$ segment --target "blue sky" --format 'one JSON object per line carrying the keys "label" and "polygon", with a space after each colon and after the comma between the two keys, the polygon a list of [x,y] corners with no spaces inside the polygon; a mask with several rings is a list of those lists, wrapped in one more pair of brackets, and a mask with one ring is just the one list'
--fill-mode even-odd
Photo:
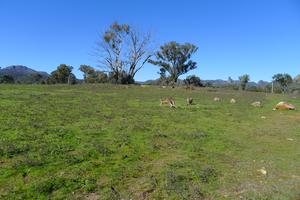
{"label": "blue sky", "polygon": [[[199,75],[202,79],[226,79],[230,76],[236,80],[240,74],[249,74],[252,80],[270,80],[273,74],[285,71],[293,76],[300,74],[300,0],[187,0],[183,1],[167,0],[125,0],[105,1],[93,0],[0,0],[0,67],[16,64],[21,64],[38,70],[52,72],[61,62],[74,66],[76,76],[82,77],[81,73],[77,70],[80,64],[97,65],[96,57],[91,56],[100,32],[102,32],[114,21],[131,24],[142,30],[148,30],[152,32],[155,46],[174,40],[180,42],[192,42],[200,48],[193,58],[198,64],[198,68],[190,73]],[[158,78],[158,67],[148,65],[136,75],[136,80],[144,80]]]}

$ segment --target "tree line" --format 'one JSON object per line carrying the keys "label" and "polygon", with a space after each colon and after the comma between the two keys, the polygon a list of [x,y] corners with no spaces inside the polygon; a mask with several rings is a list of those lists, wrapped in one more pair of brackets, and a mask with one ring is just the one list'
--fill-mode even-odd
{"label": "tree line", "polygon": [[[79,69],[83,74],[83,83],[102,83],[131,84],[135,83],[135,75],[148,63],[159,67],[158,73],[160,76],[156,83],[162,85],[174,85],[178,84],[179,77],[197,68],[197,62],[192,60],[192,56],[197,52],[198,48],[196,45],[187,42],[182,44],[172,41],[166,43],[160,46],[158,50],[153,50],[151,34],[142,32],[127,24],[121,24],[114,22],[101,36],[100,40],[97,42],[97,46],[95,54],[97,57],[99,65],[99,70],[89,65],[80,65]],[[77,84],[78,80],[72,72],[73,67],[65,64],[60,64],[50,75],[46,81],[41,81],[41,83],[50,84]],[[273,82],[280,88],[281,92],[287,92],[293,81],[292,77],[287,74],[277,74],[273,76]],[[182,82],[186,85],[191,86],[205,86],[197,75],[193,75],[188,77]],[[246,74],[239,77],[239,89],[243,90],[247,90],[247,85],[250,80],[250,76]],[[13,77],[4,76],[0,78],[0,83],[14,83]],[[35,82],[39,82],[38,77],[34,77]],[[299,75],[295,82],[299,81],[300,77]]]}
{"label": "tree line", "polygon": [[[188,43],[181,44],[174,41],[171,41],[161,46],[159,50],[154,51],[152,47],[151,33],[143,33],[127,24],[119,24],[118,22],[114,22],[101,36],[100,40],[97,43],[96,53],[99,65],[99,70],[87,65],[82,65],[78,68],[83,74],[83,79],[84,83],[105,83],[128,84],[136,83],[134,79],[137,73],[148,63],[158,66],[159,70],[160,78],[164,84],[176,84],[180,76],[192,70],[197,68],[197,63],[190,58],[199,50],[194,44]],[[77,81],[72,71],[73,67],[63,64],[53,71],[47,81],[48,84],[65,83],[73,84]]]}

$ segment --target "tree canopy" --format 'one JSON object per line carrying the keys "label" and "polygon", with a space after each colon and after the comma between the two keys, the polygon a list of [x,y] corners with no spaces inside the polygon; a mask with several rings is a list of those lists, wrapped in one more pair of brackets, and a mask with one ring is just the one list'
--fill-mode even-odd
{"label": "tree canopy", "polygon": [[247,84],[250,80],[250,76],[247,74],[240,76],[239,78],[241,89],[244,90],[246,89]]}
{"label": "tree canopy", "polygon": [[200,77],[199,77],[195,75],[190,75],[192,76],[187,76],[185,80],[184,81],[184,82],[186,85],[200,87],[204,85],[201,83]]}
{"label": "tree canopy", "polygon": [[62,64],[58,66],[56,70],[52,72],[50,76],[47,80],[47,83],[52,84],[64,84],[69,83],[67,84],[72,84],[76,83],[76,78],[74,74],[72,73],[73,67],[65,64]]}
{"label": "tree canopy", "polygon": [[273,81],[279,84],[281,88],[282,92],[286,92],[288,89],[289,83],[290,85],[293,81],[292,77],[288,74],[284,73],[284,74],[283,74],[280,73],[276,74],[272,77]]}
{"label": "tree canopy", "polygon": [[156,65],[160,67],[160,71],[167,72],[169,75],[168,79],[169,78],[172,82],[176,83],[179,77],[184,74],[196,68],[197,68],[197,63],[191,60],[191,56],[196,52],[198,48],[194,45],[189,43],[182,44],[172,41],[160,47],[160,51],[155,52],[155,56],[156,60],[149,59],[149,63]]}
{"label": "tree canopy", "polygon": [[96,70],[92,67],[88,65],[81,65],[79,69],[79,70],[83,72],[84,82],[87,83],[106,83],[108,81],[108,77],[106,73],[101,71]]}

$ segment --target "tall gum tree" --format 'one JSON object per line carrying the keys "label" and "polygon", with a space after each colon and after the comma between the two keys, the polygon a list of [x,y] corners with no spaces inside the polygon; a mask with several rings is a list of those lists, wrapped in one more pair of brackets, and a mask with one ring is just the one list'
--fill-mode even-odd
{"label": "tall gum tree", "polygon": [[97,43],[97,54],[100,58],[99,60],[100,66],[112,75],[116,80],[116,82],[120,82],[120,79],[124,78],[125,75],[128,80],[134,81],[134,78],[137,72],[143,68],[153,54],[151,48],[151,37],[150,33],[143,33],[139,31],[133,27],[127,24],[119,24],[118,22],[114,22],[104,33],[101,37],[101,41]]}

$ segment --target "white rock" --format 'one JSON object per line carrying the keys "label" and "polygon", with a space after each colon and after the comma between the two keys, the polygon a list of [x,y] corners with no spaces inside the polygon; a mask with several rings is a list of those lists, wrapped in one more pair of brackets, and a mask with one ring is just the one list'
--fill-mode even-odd
{"label": "white rock", "polygon": [[236,102],[236,100],[232,98],[230,101],[230,103],[235,104]]}
{"label": "white rock", "polygon": [[262,175],[267,175],[267,172],[265,168],[264,167],[262,168],[256,171],[260,172]]}
{"label": "white rock", "polygon": [[220,99],[219,97],[215,97],[214,100],[215,101],[217,102],[221,100]]}
{"label": "white rock", "polygon": [[261,102],[260,101],[256,101],[257,102],[253,102],[251,105],[254,107],[261,107]]}

